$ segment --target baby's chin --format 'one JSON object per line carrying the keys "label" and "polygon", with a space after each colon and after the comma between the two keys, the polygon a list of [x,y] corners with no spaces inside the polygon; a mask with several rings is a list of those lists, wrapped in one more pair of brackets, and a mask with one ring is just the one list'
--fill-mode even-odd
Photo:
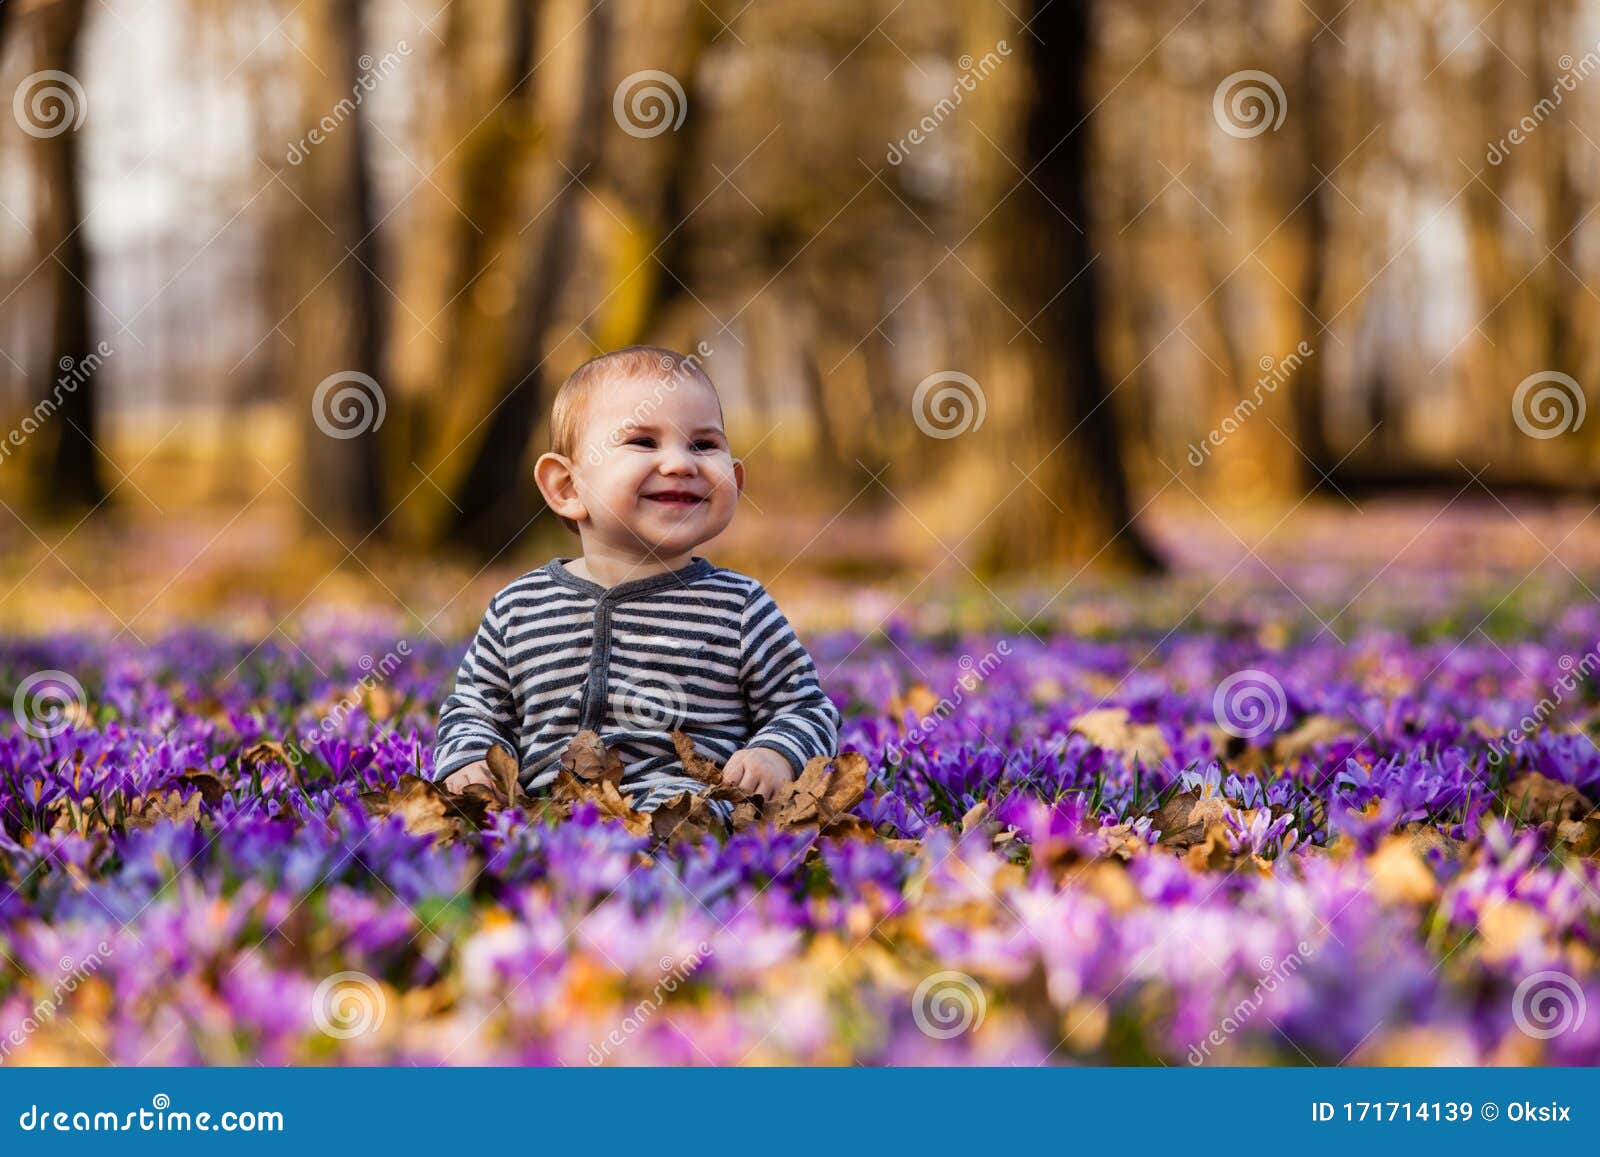
{"label": "baby's chin", "polygon": [[727,523],[722,523],[713,527],[708,527],[691,534],[687,533],[661,537],[645,538],[640,540],[647,542],[655,553],[662,555],[687,553],[716,538],[727,528]]}
{"label": "baby's chin", "polygon": [[685,553],[720,535],[732,521],[731,515],[719,516],[707,511],[704,516],[680,520],[680,525],[670,528],[664,528],[646,521],[631,528],[637,541],[655,553],[664,555]]}

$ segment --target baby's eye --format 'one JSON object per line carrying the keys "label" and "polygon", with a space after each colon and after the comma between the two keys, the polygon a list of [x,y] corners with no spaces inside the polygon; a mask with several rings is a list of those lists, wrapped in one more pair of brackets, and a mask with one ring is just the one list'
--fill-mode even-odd
{"label": "baby's eye", "polygon": [[702,439],[693,443],[692,449],[698,452],[715,452],[721,449],[720,443],[715,440],[709,439]]}
{"label": "baby's eye", "polygon": [[640,435],[629,439],[626,444],[630,446],[635,446],[643,448],[655,448],[655,439],[647,436]]}

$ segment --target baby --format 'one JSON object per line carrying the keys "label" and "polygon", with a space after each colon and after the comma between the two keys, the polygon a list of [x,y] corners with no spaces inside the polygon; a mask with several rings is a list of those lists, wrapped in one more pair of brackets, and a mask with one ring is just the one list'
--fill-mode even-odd
{"label": "baby", "polygon": [[699,783],[683,774],[670,732],[684,730],[702,753],[724,764],[724,782],[769,797],[813,757],[836,753],[840,715],[821,687],[815,665],[761,584],[689,553],[727,528],[744,485],[744,464],[731,455],[718,394],[696,359],[654,347],[636,346],[595,357],[574,371],[555,397],[551,421],[552,450],[538,458],[534,477],[547,504],[581,541],[582,558],[555,560],[516,579],[494,596],[458,671],[456,688],[442,706],[434,755],[435,775],[450,790],[491,781],[485,757],[498,744],[518,758],[522,785],[532,792],[553,783],[568,742],[581,730],[595,730],[626,766],[622,787],[636,809],[647,811]]}

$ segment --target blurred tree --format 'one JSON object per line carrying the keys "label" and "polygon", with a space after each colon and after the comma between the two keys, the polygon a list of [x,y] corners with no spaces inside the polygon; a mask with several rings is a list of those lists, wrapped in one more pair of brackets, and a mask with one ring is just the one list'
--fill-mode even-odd
{"label": "blurred tree", "polygon": [[553,203],[544,209],[547,221],[535,259],[528,264],[517,292],[511,351],[493,409],[481,427],[482,437],[454,498],[458,511],[450,538],[491,556],[501,551],[525,530],[539,508],[524,465],[544,397],[544,367],[550,352],[548,342],[564,290],[571,279],[581,239],[578,213],[585,182],[598,157],[602,128],[608,114],[609,64],[614,18],[610,0],[597,0],[584,21],[583,85],[576,122],[571,131]]}
{"label": "blurred tree", "polygon": [[1032,90],[1023,125],[1024,153],[1020,168],[1030,177],[1015,193],[1020,205],[1011,238],[1012,259],[1026,299],[1018,312],[1038,338],[1031,351],[1037,425],[1050,446],[1046,457],[1011,497],[991,548],[994,564],[1011,565],[1099,557],[1143,573],[1163,570],[1163,562],[1144,536],[1131,508],[1118,418],[1099,345],[1103,322],[1101,274],[1089,231],[1095,227],[1089,192],[1090,148],[1094,124],[1088,91],[1094,0],[1038,0],[1025,39]]}
{"label": "blurred tree", "polygon": [[699,189],[704,183],[704,143],[710,119],[696,86],[702,57],[722,18],[720,0],[694,4],[684,18],[682,43],[672,47],[678,73],[688,79],[688,106],[683,126],[646,142],[630,142],[630,157],[650,152],[652,164],[630,166],[609,176],[630,214],[630,224],[643,233],[638,245],[651,254],[637,269],[638,285],[613,295],[599,327],[603,345],[624,345],[645,342],[658,333],[670,314],[690,296],[694,250],[703,240],[688,220],[699,201]]}
{"label": "blurred tree", "polygon": [[[1545,324],[1543,347],[1546,367],[1573,375],[1582,372],[1576,317],[1584,288],[1575,271],[1581,264],[1577,243],[1582,199],[1573,165],[1571,106],[1564,102],[1553,124],[1537,138],[1543,171],[1539,179],[1544,198],[1542,247],[1549,254],[1540,267],[1540,292]],[[1563,0],[1519,11],[1529,22],[1535,96],[1543,101],[1560,92],[1555,69],[1566,49],[1581,42],[1571,0]]]}
{"label": "blurred tree", "polygon": [[[312,212],[332,235],[332,262],[305,300],[305,307],[318,316],[320,340],[310,355],[324,374],[308,373],[305,385],[321,387],[335,374],[345,378],[305,410],[305,503],[317,518],[337,530],[364,536],[378,530],[386,515],[377,406],[386,406],[382,389],[387,379],[388,311],[369,143],[368,111],[364,100],[362,54],[365,41],[365,0],[333,0],[311,16],[317,53],[328,65],[325,83],[308,95],[313,107],[310,124],[333,117],[340,123],[307,158],[316,182]],[[372,393],[353,377],[360,373],[378,382],[378,394],[368,405],[337,412],[340,398]],[[339,431],[339,437],[328,434],[329,425]]]}
{"label": "blurred tree", "polygon": [[[90,303],[91,260],[83,228],[82,134],[75,126],[38,139],[34,147],[37,159],[38,225],[35,232],[43,276],[49,284],[49,340],[40,347],[41,360],[33,376],[44,394],[49,395],[59,377],[92,352],[93,325]],[[99,395],[95,373],[72,377],[77,387],[63,391],[51,424],[55,440],[47,463],[36,458],[44,507],[59,510],[98,506],[106,496],[99,461]],[[40,70],[60,71],[76,78],[81,73],[80,50],[88,0],[53,0],[28,12],[37,47],[35,62]],[[70,107],[62,114],[70,120],[76,111]]]}
{"label": "blurred tree", "polygon": [[[463,4],[449,7],[445,49],[449,98],[456,107],[445,110],[445,127],[455,136],[464,117],[469,125],[454,147],[460,151],[454,202],[447,207],[449,225],[444,235],[447,303],[440,311],[445,323],[438,372],[460,383],[459,395],[441,400],[477,410],[473,422],[485,417],[506,372],[504,365],[519,337],[508,323],[507,306],[526,245],[516,216],[530,184],[525,178],[537,121],[534,56],[544,4],[536,0],[510,0],[501,66],[486,95],[496,102],[487,114],[478,114],[470,47],[472,28]],[[454,509],[441,505],[430,519],[430,537],[487,543],[495,534],[481,524],[494,506],[501,487],[512,488],[527,481],[514,475],[523,458],[517,453],[506,473],[485,459],[498,412],[477,426],[477,441],[459,423],[416,432],[419,440],[443,434],[451,444],[434,448],[447,453],[466,442],[462,463],[444,477],[457,479]],[[416,417],[427,422],[434,407],[417,406]]]}
{"label": "blurred tree", "polygon": [[[1321,318],[1329,275],[1332,193],[1328,185],[1336,159],[1332,145],[1333,85],[1340,39],[1339,26],[1346,6],[1339,0],[1310,0],[1311,21],[1307,24],[1299,62],[1299,102],[1303,149],[1298,207],[1303,234],[1303,261],[1298,296],[1304,340],[1319,350],[1326,344],[1326,326]],[[1326,426],[1326,356],[1312,356],[1298,368],[1292,390],[1295,439],[1303,455],[1294,457],[1301,470],[1304,492],[1321,488],[1335,464]]]}

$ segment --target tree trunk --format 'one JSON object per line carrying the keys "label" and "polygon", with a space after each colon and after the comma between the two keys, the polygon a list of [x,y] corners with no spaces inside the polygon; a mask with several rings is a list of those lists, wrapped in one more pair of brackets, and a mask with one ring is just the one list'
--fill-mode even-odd
{"label": "tree trunk", "polygon": [[[48,255],[42,274],[50,280],[50,338],[45,350],[48,358],[35,373],[46,397],[60,397],[51,424],[55,430],[52,450],[41,476],[44,506],[62,511],[97,506],[106,496],[99,463],[97,440],[100,432],[97,376],[92,372],[70,372],[93,353],[90,295],[91,263],[82,226],[82,138],[76,126],[54,131],[59,125],[52,123],[53,133],[37,141],[38,179],[42,208],[37,236],[41,255]],[[56,70],[77,78],[87,0],[60,0],[39,10],[35,18],[39,47],[37,62],[41,70]],[[60,111],[69,125],[81,108],[74,101]],[[77,382],[73,389],[56,389],[60,382]]]}
{"label": "tree trunk", "polygon": [[[336,179],[327,191],[334,242],[345,261],[331,284],[343,287],[346,331],[339,343],[348,359],[317,385],[325,393],[314,401],[307,426],[307,505],[323,521],[341,531],[365,536],[378,530],[385,516],[379,416],[388,406],[383,394],[388,344],[388,323],[374,186],[369,154],[365,100],[354,103],[346,121],[321,147],[334,150]],[[326,15],[330,85],[335,102],[362,92],[360,58],[364,41],[364,0],[331,0]],[[355,375],[365,375],[378,384],[377,395]]]}
{"label": "tree trunk", "polygon": [[[462,43],[469,35],[460,5],[451,7],[450,44],[459,58],[451,61],[452,91],[463,111],[453,123],[458,131],[463,114],[469,127],[460,145],[458,208],[451,206],[444,325],[446,336],[440,372],[457,376],[493,373],[485,363],[504,343],[503,318],[484,308],[480,293],[473,292],[490,268],[520,246],[515,216],[525,184],[522,179],[534,113],[530,80],[540,4],[537,0],[516,0],[510,11],[510,39],[498,89],[504,100],[490,116],[480,116],[472,103],[470,87],[465,81],[470,54]],[[419,405],[418,416],[425,418],[428,411]]]}
{"label": "tree trunk", "polygon": [[[702,138],[708,119],[691,108],[684,125],[661,142],[669,150],[656,195],[655,224],[661,239],[647,270],[648,288],[638,312],[638,331],[632,340],[646,340],[651,330],[680,302],[688,296],[691,277],[690,258],[696,240],[686,221],[696,206],[690,200],[697,182],[705,179],[702,164]],[[688,17],[682,71],[691,80],[697,73],[700,59],[720,24],[717,9],[706,3],[696,3]]]}
{"label": "tree trunk", "polygon": [[1093,124],[1088,89],[1094,0],[1037,0],[1028,46],[1033,98],[1026,115],[1024,171],[1033,173],[1032,186],[1015,191],[1023,207],[1013,241],[1018,283],[1026,295],[1020,314],[1039,337],[1032,361],[1039,427],[1052,446],[1032,478],[1051,500],[1030,485],[1021,485],[1006,504],[1014,513],[991,548],[994,563],[1055,562],[1068,557],[1100,557],[1141,572],[1160,572],[1163,562],[1142,533],[1132,513],[1119,423],[1099,346],[1103,317],[1102,281],[1088,231],[1093,227],[1089,191],[1090,148]]}
{"label": "tree trunk", "polygon": [[[1584,290],[1577,278],[1581,196],[1568,154],[1572,131],[1569,111],[1562,109],[1559,121],[1539,137],[1539,155],[1543,161],[1544,219],[1545,243],[1552,251],[1541,270],[1540,294],[1545,322],[1544,345],[1545,367],[1570,374],[1583,372],[1575,312]],[[1529,39],[1535,47],[1534,78],[1538,95],[1557,91],[1557,75],[1552,66],[1577,29],[1569,4],[1551,5],[1559,11],[1538,13],[1532,20]]]}
{"label": "tree trunk", "polygon": [[1305,341],[1319,352],[1301,365],[1291,388],[1295,437],[1305,458],[1295,457],[1302,468],[1303,490],[1308,492],[1325,487],[1324,475],[1333,469],[1335,460],[1328,435],[1326,419],[1325,327],[1319,316],[1327,289],[1331,226],[1331,192],[1324,180],[1338,161],[1332,156],[1331,123],[1326,104],[1332,97],[1332,74],[1338,63],[1332,57],[1337,48],[1341,0],[1311,0],[1316,19],[1310,23],[1301,56],[1300,97],[1303,157],[1303,168],[1298,211],[1302,223],[1305,253],[1298,295]]}
{"label": "tree trunk", "polygon": [[543,367],[548,353],[546,343],[577,253],[580,200],[585,194],[579,182],[598,159],[600,134],[609,110],[609,62],[614,18],[609,3],[600,2],[585,21],[584,91],[564,162],[570,173],[558,173],[558,193],[536,258],[529,265],[515,298],[522,313],[513,329],[512,352],[498,400],[483,427],[483,438],[454,498],[459,510],[449,538],[481,553],[496,554],[520,536],[538,509],[524,463],[545,393]]}

